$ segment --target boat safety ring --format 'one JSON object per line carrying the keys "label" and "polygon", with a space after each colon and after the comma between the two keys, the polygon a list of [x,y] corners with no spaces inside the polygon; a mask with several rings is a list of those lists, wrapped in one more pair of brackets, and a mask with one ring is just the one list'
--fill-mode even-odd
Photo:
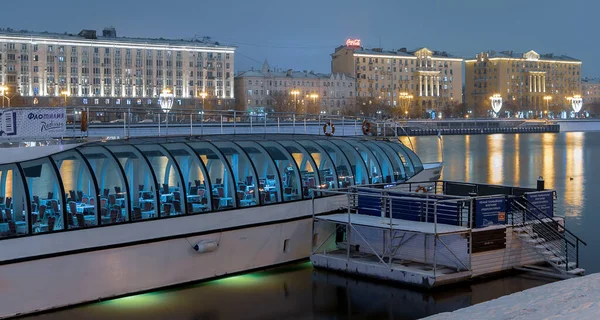
{"label": "boat safety ring", "polygon": [[333,125],[330,121],[325,124],[324,123],[323,129],[323,133],[327,136],[332,136],[335,132],[335,128],[334,123]]}
{"label": "boat safety ring", "polygon": [[420,186],[416,188],[415,192],[418,193],[418,192],[427,193],[427,189],[423,186]]}
{"label": "boat safety ring", "polygon": [[371,131],[371,123],[365,120],[364,120],[362,124],[362,131],[364,135],[369,135]]}

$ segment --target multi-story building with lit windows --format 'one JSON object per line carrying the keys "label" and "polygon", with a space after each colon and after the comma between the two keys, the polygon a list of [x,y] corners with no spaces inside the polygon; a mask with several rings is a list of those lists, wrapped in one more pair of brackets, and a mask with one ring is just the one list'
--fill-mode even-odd
{"label": "multi-story building with lit windows", "polygon": [[569,98],[581,94],[581,61],[565,55],[539,54],[532,50],[525,53],[518,53],[511,51],[497,52],[493,51],[478,53],[475,58],[466,60],[465,75],[465,95],[467,106],[472,108],[480,114],[485,114],[490,108],[490,97],[495,94],[499,94],[503,100],[504,109],[513,111],[536,112],[539,116],[544,110],[557,111],[570,109]]}
{"label": "multi-story building with lit windows", "polygon": [[345,108],[354,106],[355,79],[340,73],[325,74],[305,71],[288,70],[284,71],[272,70],[266,61],[260,70],[250,70],[239,73],[235,79],[237,105],[246,110],[258,110],[271,109],[275,111],[291,111],[315,113],[323,112],[331,114],[339,114]]}
{"label": "multi-story building with lit windows", "polygon": [[175,105],[192,105],[202,99],[202,93],[206,94],[204,101],[214,102],[215,107],[231,105],[234,99],[234,47],[222,46],[207,39],[186,41],[182,40],[149,39],[118,37],[114,28],[104,30],[102,36],[97,36],[95,30],[83,30],[78,35],[28,32],[8,29],[0,30],[0,82],[9,88],[9,93],[18,94],[29,104],[37,103],[43,105],[68,94],[69,104],[110,106],[131,105],[157,105],[159,95],[164,88],[174,92]]}
{"label": "multi-story building with lit windows", "polygon": [[380,48],[366,49],[361,46],[359,40],[348,40],[345,46],[338,47],[332,55],[332,72],[345,74],[356,78],[356,96],[379,102],[391,106],[398,106],[403,104],[403,97],[411,97],[411,105],[417,106],[424,110],[435,110],[449,103],[462,103],[462,58],[454,57],[446,52],[434,51],[424,48],[411,51],[404,48],[393,51],[387,51]]}
{"label": "multi-story building with lit windows", "polygon": [[593,104],[600,105],[600,79],[596,78],[582,78],[582,95],[584,107],[585,106]]}

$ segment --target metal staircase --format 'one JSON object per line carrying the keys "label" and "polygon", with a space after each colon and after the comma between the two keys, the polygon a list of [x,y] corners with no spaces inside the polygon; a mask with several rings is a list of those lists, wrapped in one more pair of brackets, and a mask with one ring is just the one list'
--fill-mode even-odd
{"label": "metal staircase", "polygon": [[522,270],[566,278],[583,275],[585,270],[579,267],[579,244],[588,245],[576,236],[557,221],[548,215],[523,197],[515,197],[509,199],[509,211],[512,215],[513,232],[518,236],[522,243],[531,248],[541,256],[550,265],[550,269],[541,266],[529,265],[519,269]]}

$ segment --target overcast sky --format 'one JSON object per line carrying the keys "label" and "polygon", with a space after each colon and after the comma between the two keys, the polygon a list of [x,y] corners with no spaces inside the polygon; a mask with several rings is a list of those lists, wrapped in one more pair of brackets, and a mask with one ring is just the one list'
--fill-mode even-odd
{"label": "overcast sky", "polygon": [[214,40],[237,46],[235,71],[260,67],[266,58],[273,67],[330,72],[330,55],[336,46],[343,44],[347,38],[360,38],[365,47],[382,47],[389,49],[426,47],[464,57],[473,57],[477,52],[491,50],[511,50],[522,52],[532,49],[539,53],[567,54],[583,61],[583,76],[600,77],[600,63],[596,58],[600,48],[597,36],[600,0],[546,0],[542,1],[524,0],[367,0],[311,0],[297,1],[275,0],[166,0],[98,0],[94,1],[74,0],[12,0],[3,2],[0,26],[26,30],[78,33],[83,28],[99,30],[108,26],[115,27],[119,36],[188,39],[198,36],[211,36]]}

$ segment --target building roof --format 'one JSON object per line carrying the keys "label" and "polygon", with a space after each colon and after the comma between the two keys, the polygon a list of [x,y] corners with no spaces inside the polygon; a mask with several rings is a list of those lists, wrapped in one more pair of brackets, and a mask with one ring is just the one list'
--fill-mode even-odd
{"label": "building roof", "polygon": [[58,41],[95,42],[100,44],[104,43],[109,44],[119,43],[135,45],[175,46],[199,48],[213,48],[235,50],[236,46],[222,45],[217,41],[213,41],[210,37],[205,37],[201,39],[175,39],[153,38],[119,37],[113,37],[95,36],[95,30],[83,30],[78,34],[63,33],[43,32],[35,32],[24,30],[15,30],[8,28],[0,29],[0,37],[4,37],[28,40],[33,41],[37,39],[52,40]]}
{"label": "building roof", "polygon": [[585,77],[587,78],[582,78],[582,84],[600,84],[600,79],[598,78],[589,78]]}
{"label": "building roof", "polygon": [[340,46],[335,49],[336,52],[342,49],[349,49],[353,51],[358,54],[384,55],[391,55],[401,57],[414,58],[416,52],[424,49],[432,52],[432,57],[441,58],[449,58],[460,59],[460,57],[454,56],[445,51],[438,51],[429,49],[425,47],[421,47],[413,50],[409,50],[405,48],[401,48],[397,50],[384,50],[381,48],[366,48],[362,47],[358,48],[352,48],[345,46]]}
{"label": "building roof", "polygon": [[335,78],[344,76],[349,79],[354,79],[346,75],[335,73],[316,73],[313,71],[298,71],[290,69],[286,70],[287,71],[272,70],[269,65],[266,59],[261,69],[262,70],[253,70],[243,71],[237,74],[236,78],[243,77],[273,78],[284,78],[284,77],[292,79],[328,79],[333,76]]}
{"label": "building roof", "polygon": [[[539,55],[539,60],[551,60],[555,61],[576,62],[581,62],[581,60],[565,55],[559,55],[551,53],[541,54],[537,54],[535,51],[531,50],[527,52],[516,52],[511,50],[499,51],[495,51],[491,50],[486,52],[489,58],[501,58],[522,59],[526,59],[525,55],[532,53]],[[467,60],[476,60],[478,57],[468,58]]]}

